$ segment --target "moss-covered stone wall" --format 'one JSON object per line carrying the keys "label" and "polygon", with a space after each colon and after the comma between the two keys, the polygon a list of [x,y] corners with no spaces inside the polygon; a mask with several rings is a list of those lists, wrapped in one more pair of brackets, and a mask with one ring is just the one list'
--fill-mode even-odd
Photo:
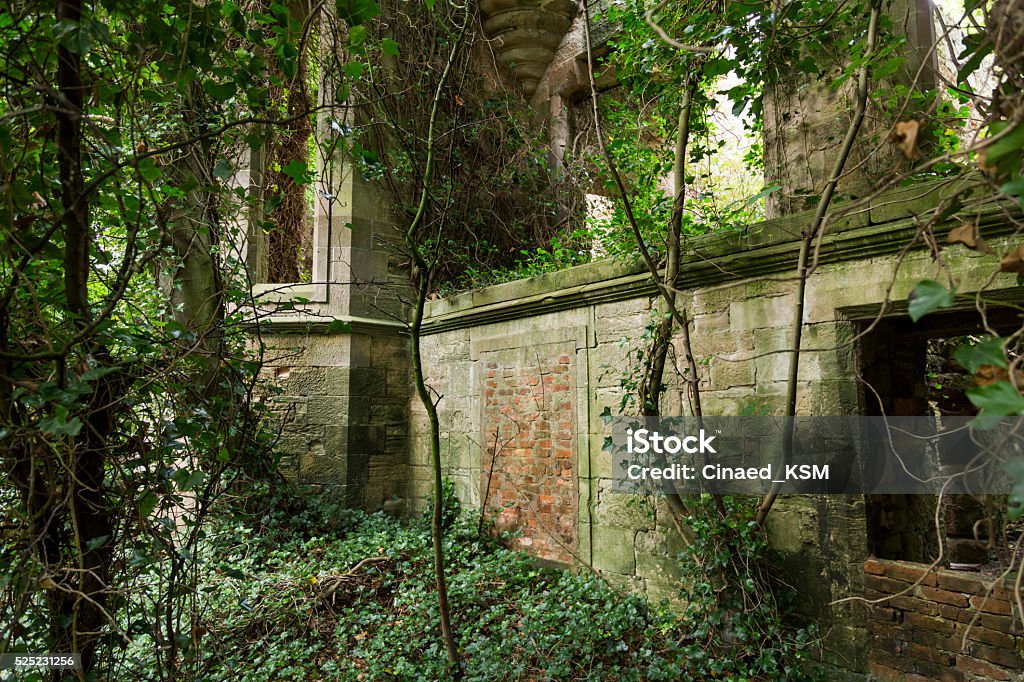
{"label": "moss-covered stone wall", "polygon": [[[464,503],[479,509],[482,504],[502,523],[521,521],[521,544],[544,558],[588,563],[610,579],[655,599],[675,597],[676,558],[680,542],[661,503],[611,492],[611,456],[602,451],[606,429],[601,414],[637,414],[636,407],[622,402],[638,372],[636,354],[644,328],[659,312],[651,279],[638,263],[600,262],[431,302],[423,345],[429,382],[439,393],[444,461]],[[955,246],[943,249],[941,262],[935,260],[918,233],[920,222],[951,190],[948,183],[902,189],[847,211],[832,221],[818,247],[817,265],[808,282],[798,390],[798,413],[812,415],[863,414],[864,393],[858,377],[858,333],[875,315],[906,316],[907,296],[919,280],[954,277],[958,293],[974,293],[983,287],[991,298],[1017,297],[1014,276],[997,274],[999,260]],[[689,261],[682,267],[682,299],[693,320],[693,338],[705,415],[779,412],[784,404],[796,283],[793,277],[800,231],[809,216],[800,214],[750,227],[743,232],[698,238],[689,244]],[[867,537],[865,502],[861,496],[809,496],[782,498],[768,519],[773,546],[783,551],[787,579],[800,588],[802,613],[822,624],[830,663],[852,676],[868,672],[869,633],[863,605],[833,601],[863,592]],[[574,482],[575,527],[566,527],[566,505],[532,479],[562,449],[545,437],[571,423],[574,458],[552,474],[556,485]],[[424,506],[430,489],[425,420],[412,403],[410,489],[414,506]],[[997,241],[1005,231],[996,206],[979,209],[978,217],[988,238]],[[664,400],[663,413],[689,414],[685,390],[676,380]],[[570,378],[555,385],[547,372],[563,360]],[[521,401],[495,401],[503,386]],[[973,309],[974,301],[964,296],[963,310]],[[515,386],[494,379],[518,377]]]}

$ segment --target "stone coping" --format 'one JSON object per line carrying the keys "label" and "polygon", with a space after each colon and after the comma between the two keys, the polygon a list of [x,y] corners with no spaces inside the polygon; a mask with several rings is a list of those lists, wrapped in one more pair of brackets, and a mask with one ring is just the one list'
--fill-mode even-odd
{"label": "stone coping", "polygon": [[[585,306],[654,295],[658,292],[639,256],[632,259],[608,259],[467,292],[429,302],[425,311],[424,334],[515,319]],[[943,200],[962,190],[961,202],[982,198],[988,193],[975,175],[924,182],[886,192],[868,201],[856,201],[837,206],[828,214],[820,249],[819,264],[863,259],[898,252],[916,232],[920,217],[937,208]],[[794,269],[799,251],[801,231],[813,220],[813,210],[746,226],[742,230],[704,235],[687,240],[682,261],[679,288],[684,289],[712,286],[758,276],[776,275]],[[1012,233],[1013,227],[1002,217],[1008,206],[1019,212],[1011,202],[985,201],[960,214],[978,222],[988,239]]]}
{"label": "stone coping", "polygon": [[[319,335],[336,333],[341,334],[387,335],[408,334],[408,325],[398,321],[365,317],[320,315],[300,313],[286,314],[273,315],[260,320],[259,325],[267,334],[315,334]],[[346,326],[346,330],[334,331],[339,323]]]}

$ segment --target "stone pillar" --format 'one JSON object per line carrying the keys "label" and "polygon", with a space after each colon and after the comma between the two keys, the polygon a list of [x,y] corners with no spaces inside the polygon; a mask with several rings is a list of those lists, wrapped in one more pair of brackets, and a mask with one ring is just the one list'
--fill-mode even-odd
{"label": "stone pillar", "polygon": [[[764,115],[765,185],[778,184],[782,187],[767,198],[767,216],[774,217],[813,208],[828,181],[855,110],[856,74],[834,88],[830,85],[843,72],[844,64],[828,63],[827,57],[818,56],[818,62],[825,75],[808,74],[792,67],[779,74],[777,82],[765,85]],[[889,175],[908,169],[909,162],[888,138],[899,109],[906,101],[898,97],[895,105],[869,100],[867,114],[837,189],[837,201],[867,195]],[[920,92],[934,88],[937,68],[934,50],[929,49],[934,40],[933,13],[928,0],[893,0],[879,24],[883,36],[905,36],[906,42],[899,50],[905,60],[898,70],[880,81],[873,79],[868,88],[904,86],[912,92]],[[903,114],[904,120],[920,115],[920,108],[911,104]]]}
{"label": "stone pillar", "polygon": [[[326,28],[321,31],[324,47],[323,82],[320,87],[321,109],[317,126],[318,155],[313,187],[315,193],[312,284],[253,286],[266,317],[261,323],[261,339],[266,347],[265,377],[277,390],[271,399],[281,417],[281,435],[277,445],[285,472],[303,483],[322,487],[333,497],[349,506],[372,510],[399,507],[406,496],[408,419],[406,411],[411,391],[405,318],[408,284],[408,274],[399,268],[402,231],[395,223],[383,191],[365,178],[342,150],[354,118],[352,106],[335,103],[339,84],[332,81],[331,55],[340,53],[345,33]],[[259,241],[254,254],[250,246],[249,260],[260,264]]]}

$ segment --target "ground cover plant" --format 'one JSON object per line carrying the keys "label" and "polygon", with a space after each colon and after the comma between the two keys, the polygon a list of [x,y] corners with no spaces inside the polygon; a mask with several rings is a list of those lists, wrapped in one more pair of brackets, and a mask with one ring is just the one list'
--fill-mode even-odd
{"label": "ground cover plant", "polygon": [[[400,519],[338,508],[313,498],[277,497],[265,510],[234,511],[211,523],[202,556],[198,592],[202,606],[192,629],[196,662],[206,680],[435,680],[449,679],[433,587],[429,518]],[[616,588],[589,571],[574,573],[540,567],[525,553],[506,549],[498,538],[479,533],[476,515],[445,505],[445,540],[453,625],[463,653],[464,680],[743,680],[811,679],[804,665],[812,655],[807,631],[782,629],[776,616],[742,608],[727,587],[705,582],[690,585],[690,607],[683,611]],[[710,575],[732,560],[744,561],[765,550],[741,528],[701,526],[707,537],[735,537],[749,548],[743,552],[716,542],[717,556],[692,553],[685,558],[694,568],[706,561]],[[137,631],[116,667],[119,679],[144,680],[153,675],[152,638]]]}

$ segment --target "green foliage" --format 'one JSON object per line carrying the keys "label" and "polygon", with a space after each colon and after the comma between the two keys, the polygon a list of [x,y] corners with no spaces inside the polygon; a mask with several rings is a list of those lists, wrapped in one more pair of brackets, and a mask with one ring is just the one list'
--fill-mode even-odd
{"label": "green foliage", "polygon": [[[275,680],[338,679],[394,680],[449,679],[437,624],[428,525],[423,519],[404,523],[381,514],[343,513],[312,495],[300,502],[292,495],[264,499],[266,514],[258,510],[218,514],[198,552],[201,575],[198,591],[207,607],[195,627],[201,634],[205,680]],[[668,604],[652,605],[637,595],[623,594],[589,573],[576,575],[538,567],[528,555],[503,548],[499,541],[477,535],[475,519],[459,518],[445,537],[454,625],[465,656],[465,680],[579,679],[596,681],[689,680],[722,679],[752,679],[757,671],[777,671],[775,651],[768,648],[753,662],[718,644],[713,654],[696,645],[705,635],[674,615]],[[124,680],[144,679],[154,663],[150,636],[139,626],[116,674]],[[770,679],[799,679],[796,671]]]}
{"label": "green foliage", "polygon": [[924,280],[919,283],[910,294],[909,299],[908,313],[912,320],[916,322],[922,317],[938,309],[952,306],[954,302],[954,292],[939,283],[932,280]]}
{"label": "green foliage", "polygon": [[[586,255],[575,242],[579,185],[574,173],[548,168],[545,128],[535,125],[535,114],[518,90],[491,79],[487,88],[466,80],[466,76],[477,72],[485,40],[474,23],[452,58],[452,76],[443,86],[434,125],[434,168],[417,240],[433,269],[432,286],[445,292],[573,265]],[[381,4],[382,17],[366,24],[367,32],[380,46],[367,48],[358,74],[353,74],[351,88],[362,103],[366,123],[337,138],[337,150],[351,154],[363,176],[379,180],[393,206],[393,219],[408,226],[419,208],[427,157],[426,144],[434,97],[462,22],[463,11],[478,12],[476,4],[465,6],[448,2],[427,5],[390,0]]]}
{"label": "green foliage", "polygon": [[683,617],[691,629],[685,642],[687,659],[697,679],[749,680],[754,679],[789,680],[815,679],[813,654],[817,643],[817,627],[794,628],[783,620],[788,608],[797,594],[769,574],[771,554],[763,528],[754,522],[748,500],[724,498],[728,515],[724,519],[719,515],[706,494],[698,501],[688,500],[693,513],[685,520],[693,535],[691,542],[679,556],[685,606]]}
{"label": "green foliage", "polygon": [[[461,504],[457,496],[454,481],[445,477],[442,481],[442,508],[441,515],[443,532],[448,532],[452,528],[462,511]],[[424,521],[429,522],[433,515],[433,510],[436,500],[433,495],[429,505],[424,511],[423,516]]]}
{"label": "green foliage", "polygon": [[[280,3],[244,9],[232,0],[107,1],[61,3],[67,13],[80,3],[82,17],[55,18],[53,4],[28,0],[0,8],[0,53],[3,63],[0,140],[0,290],[0,501],[1,642],[4,651],[81,651],[89,666],[106,671],[135,631],[149,632],[160,660],[150,678],[185,679],[199,655],[189,628],[198,608],[192,587],[208,510],[219,497],[248,490],[274,468],[266,406],[255,393],[263,350],[247,336],[249,281],[232,244],[249,196],[230,183],[241,147],[265,141],[282,106],[271,94],[284,92],[298,69],[303,24]],[[305,164],[285,168],[296,180],[309,181]],[[269,121],[259,129],[245,122],[256,115]]]}

